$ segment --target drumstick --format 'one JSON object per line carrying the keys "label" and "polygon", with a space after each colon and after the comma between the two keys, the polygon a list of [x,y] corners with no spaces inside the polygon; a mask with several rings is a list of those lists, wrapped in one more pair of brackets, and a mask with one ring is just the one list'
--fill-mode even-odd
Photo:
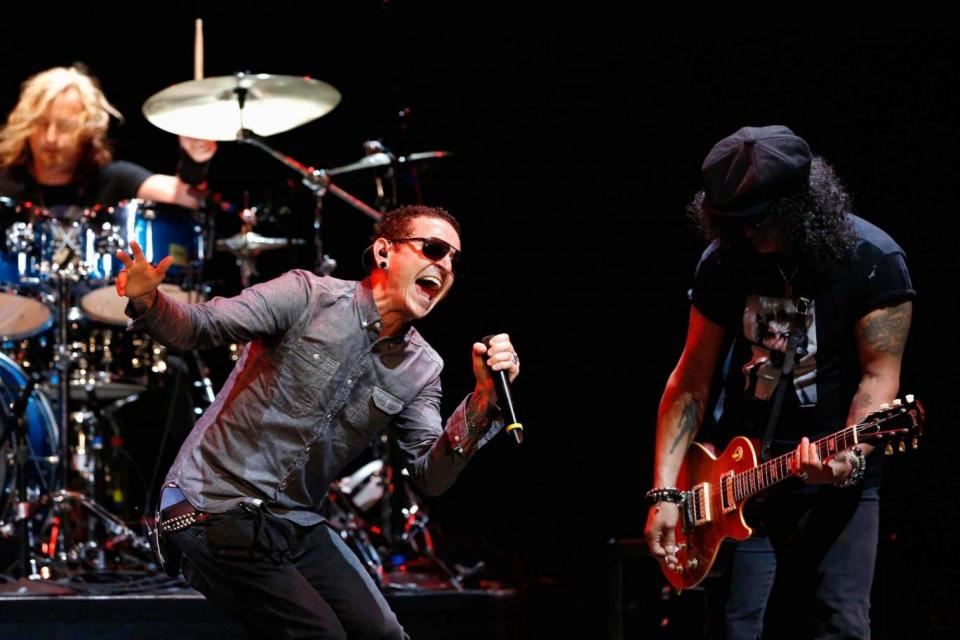
{"label": "drumstick", "polygon": [[197,18],[195,22],[194,63],[194,80],[202,80],[204,76],[203,69],[204,64],[203,55],[203,22],[201,18]]}

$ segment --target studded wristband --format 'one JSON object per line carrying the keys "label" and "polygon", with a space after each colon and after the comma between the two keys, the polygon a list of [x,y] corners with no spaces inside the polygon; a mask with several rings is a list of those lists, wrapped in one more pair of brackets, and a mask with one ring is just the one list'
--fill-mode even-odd
{"label": "studded wristband", "polygon": [[654,505],[660,502],[668,502],[676,504],[681,504],[683,500],[683,495],[681,491],[674,487],[661,487],[649,490],[645,495],[645,499],[650,505]]}

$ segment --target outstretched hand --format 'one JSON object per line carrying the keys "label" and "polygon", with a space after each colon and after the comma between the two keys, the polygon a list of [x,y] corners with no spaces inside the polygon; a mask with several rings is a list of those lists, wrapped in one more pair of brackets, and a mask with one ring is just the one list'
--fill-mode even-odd
{"label": "outstretched hand", "polygon": [[173,263],[173,257],[167,256],[154,267],[147,261],[139,244],[135,241],[130,241],[131,256],[121,250],[117,250],[116,257],[126,267],[117,275],[116,288],[118,295],[127,297],[132,300],[140,299],[152,293],[164,279],[167,271]]}

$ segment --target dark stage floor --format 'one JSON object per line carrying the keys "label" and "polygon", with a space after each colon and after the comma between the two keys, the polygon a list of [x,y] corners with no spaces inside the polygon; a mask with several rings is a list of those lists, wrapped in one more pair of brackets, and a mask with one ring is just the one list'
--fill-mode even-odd
{"label": "dark stage floor", "polygon": [[[121,596],[111,595],[0,595],[0,638],[6,640],[37,639],[64,640],[109,639],[166,640],[241,640],[248,637],[243,628],[210,604],[197,592],[185,587],[173,587],[155,592]],[[525,629],[523,599],[515,590],[470,589],[459,592],[451,590],[390,592],[387,597],[408,633],[414,638],[517,638],[530,637]]]}

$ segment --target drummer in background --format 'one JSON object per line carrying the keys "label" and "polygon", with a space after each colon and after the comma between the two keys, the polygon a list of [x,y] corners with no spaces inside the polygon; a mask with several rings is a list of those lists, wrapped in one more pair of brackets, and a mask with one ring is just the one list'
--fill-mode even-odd
{"label": "drummer in background", "polygon": [[69,67],[55,67],[36,74],[23,83],[18,102],[0,131],[0,194],[22,202],[29,201],[45,209],[61,205],[112,205],[125,199],[136,198],[198,208],[202,199],[210,160],[216,151],[216,142],[180,137],[180,162],[175,176],[154,173],[134,163],[115,160],[107,137],[110,115],[122,121],[122,114],[106,100],[98,81],[79,64]]}

